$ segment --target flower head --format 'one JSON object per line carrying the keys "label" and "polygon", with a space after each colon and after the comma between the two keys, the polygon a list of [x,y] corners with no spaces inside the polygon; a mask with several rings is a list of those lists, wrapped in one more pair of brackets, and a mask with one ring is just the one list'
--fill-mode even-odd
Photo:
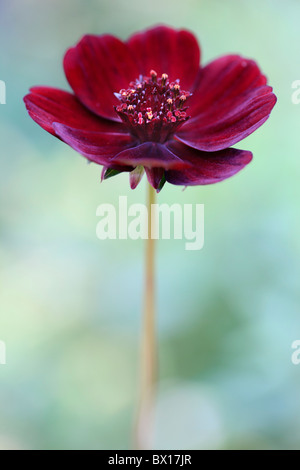
{"label": "flower head", "polygon": [[228,55],[215,60],[204,67],[200,66],[200,50],[196,38],[188,31],[175,29],[165,26],[159,26],[136,34],[124,42],[111,35],[85,35],[75,47],[67,51],[64,60],[64,70],[73,93],[47,87],[34,87],[24,99],[29,115],[43,128],[66,143],[89,160],[103,166],[102,178],[104,179],[124,171],[130,172],[130,183],[132,188],[136,187],[145,172],[150,183],[158,192],[166,181],[178,185],[201,185],[219,182],[235,174],[252,160],[252,152],[229,148],[251,134],[266,121],[277,100],[255,61],[236,55]]}

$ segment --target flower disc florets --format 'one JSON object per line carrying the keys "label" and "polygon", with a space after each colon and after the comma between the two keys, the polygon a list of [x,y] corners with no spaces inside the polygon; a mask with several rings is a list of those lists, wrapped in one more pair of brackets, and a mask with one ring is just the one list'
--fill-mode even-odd
{"label": "flower disc florets", "polygon": [[188,91],[181,90],[179,78],[171,83],[167,74],[163,73],[159,79],[155,70],[151,70],[149,77],[140,76],[136,81],[130,83],[127,90],[123,89],[114,95],[119,99],[121,104],[115,107],[116,112],[128,127],[132,135],[138,137],[141,142],[145,142],[150,141],[163,143],[185,122],[189,119],[187,112],[188,106],[186,106],[188,97],[191,95]]}

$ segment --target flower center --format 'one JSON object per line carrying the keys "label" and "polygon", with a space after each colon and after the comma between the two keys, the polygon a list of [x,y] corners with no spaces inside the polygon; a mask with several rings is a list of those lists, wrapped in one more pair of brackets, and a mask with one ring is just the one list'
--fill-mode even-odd
{"label": "flower center", "polygon": [[191,93],[181,90],[179,80],[178,79],[173,82],[169,82],[169,76],[164,73],[159,79],[155,70],[150,70],[150,77],[141,76],[133,82],[130,83],[128,90],[122,89],[119,93],[115,93],[121,104],[115,107],[117,113],[125,124],[129,127],[131,133],[137,137],[143,142],[150,141],[159,142],[163,143],[189,118],[186,112],[188,108],[186,102]]}

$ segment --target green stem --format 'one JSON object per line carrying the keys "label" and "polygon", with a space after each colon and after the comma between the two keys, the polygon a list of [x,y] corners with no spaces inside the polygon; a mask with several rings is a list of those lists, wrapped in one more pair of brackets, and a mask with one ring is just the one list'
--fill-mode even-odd
{"label": "green stem", "polygon": [[145,277],[145,290],[143,320],[142,331],[142,339],[140,373],[140,390],[139,405],[135,430],[135,440],[134,445],[136,449],[149,449],[151,445],[153,426],[154,402],[156,379],[156,355],[155,322],[155,266],[154,262],[155,254],[155,241],[151,238],[151,234],[153,227],[153,221],[151,215],[151,205],[155,204],[156,196],[156,192],[149,183],[148,188],[148,199],[147,203],[148,215],[148,238],[146,242]]}

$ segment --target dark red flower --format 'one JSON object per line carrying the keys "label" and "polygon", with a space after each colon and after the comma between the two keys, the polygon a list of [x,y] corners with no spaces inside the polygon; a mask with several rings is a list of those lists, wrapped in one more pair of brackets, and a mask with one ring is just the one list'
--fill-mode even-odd
{"label": "dark red flower", "polygon": [[159,192],[165,181],[178,185],[201,185],[219,182],[235,174],[251,161],[253,153],[230,147],[249,135],[266,121],[277,100],[255,61],[235,55],[224,56],[203,67],[200,66],[200,51],[196,38],[190,32],[183,30],[178,31],[166,26],[159,26],[136,34],[124,42],[111,35],[94,36],[86,34],[75,47],[67,51],[64,60],[64,70],[73,93],[46,87],[34,87],[24,99],[29,114],[40,126],[69,145],[89,160],[104,166],[103,179],[124,171],[130,172],[131,187],[135,189],[145,170],[150,184]]}

